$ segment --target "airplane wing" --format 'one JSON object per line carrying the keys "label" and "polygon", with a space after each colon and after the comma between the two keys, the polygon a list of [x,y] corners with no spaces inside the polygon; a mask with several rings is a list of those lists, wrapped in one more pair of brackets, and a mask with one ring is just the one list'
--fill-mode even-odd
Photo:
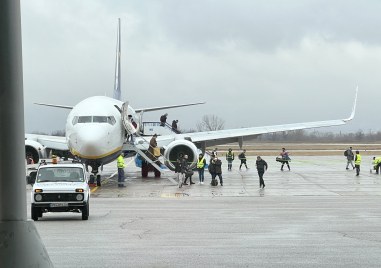
{"label": "airplane wing", "polygon": [[196,105],[204,104],[207,102],[200,102],[196,103],[182,104],[177,105],[163,106],[153,107],[147,108],[143,108],[135,109],[135,112],[143,112],[154,111],[168,109],[182,107]]}
{"label": "airplane wing", "polygon": [[56,136],[43,135],[35,134],[26,134],[25,136],[25,140],[30,140],[35,141],[39,143],[47,148],[66,151],[70,149],[68,148],[67,144],[66,137]]}
{"label": "airplane wing", "polygon": [[52,104],[40,103],[35,103],[33,104],[39,105],[53,107],[67,109],[73,109],[73,106],[59,105]]}
{"label": "airplane wing", "polygon": [[358,88],[357,86],[355,98],[351,114],[348,118],[344,119],[299,123],[277,125],[257,127],[242,128],[238,129],[234,129],[211,131],[182,134],[184,138],[189,139],[195,143],[201,143],[207,146],[211,146],[223,144],[233,142],[238,142],[242,144],[243,137],[255,137],[261,134],[304,129],[314,128],[343,125],[350,121],[354,118],[356,106],[357,98]]}

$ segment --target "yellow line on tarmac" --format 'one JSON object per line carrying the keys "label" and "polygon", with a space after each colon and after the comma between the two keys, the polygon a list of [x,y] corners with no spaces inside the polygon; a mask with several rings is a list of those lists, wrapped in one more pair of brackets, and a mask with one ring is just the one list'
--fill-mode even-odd
{"label": "yellow line on tarmac", "polygon": [[91,189],[91,193],[94,193],[98,188],[98,186],[95,187]]}

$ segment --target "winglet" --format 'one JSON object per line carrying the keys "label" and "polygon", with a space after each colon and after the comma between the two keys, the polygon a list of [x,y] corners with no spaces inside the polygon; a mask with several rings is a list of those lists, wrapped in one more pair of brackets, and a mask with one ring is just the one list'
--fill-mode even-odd
{"label": "winglet", "polygon": [[356,88],[355,98],[351,114],[349,118],[345,119],[342,120],[345,122],[347,122],[353,119],[355,115],[356,105],[357,101],[358,89],[358,85]]}

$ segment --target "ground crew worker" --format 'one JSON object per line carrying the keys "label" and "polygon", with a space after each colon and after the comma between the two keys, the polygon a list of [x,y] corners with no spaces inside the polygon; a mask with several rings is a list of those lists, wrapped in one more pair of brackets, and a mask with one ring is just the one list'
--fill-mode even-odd
{"label": "ground crew worker", "polygon": [[375,171],[376,169],[376,174],[380,174],[379,173],[381,166],[381,157],[373,157],[373,167]]}
{"label": "ground crew worker", "polygon": [[228,163],[228,171],[231,171],[232,167],[232,163],[234,159],[235,158],[234,153],[230,147],[228,151],[226,154],[226,159]]}
{"label": "ground crew worker", "polygon": [[203,155],[204,154],[199,154],[199,156],[197,160],[197,168],[199,176],[199,184],[204,184],[204,169],[206,164],[206,160]]}
{"label": "ground crew worker", "polygon": [[361,155],[360,155],[359,151],[356,151],[355,160],[356,176],[359,176],[360,172],[361,159]]}
{"label": "ground crew worker", "polygon": [[241,162],[240,166],[239,167],[240,171],[243,164],[244,164],[247,170],[248,168],[246,162],[246,154],[245,156],[246,150],[244,149],[242,153],[238,156]]}
{"label": "ground crew worker", "polygon": [[259,156],[257,156],[256,165],[259,177],[259,180],[260,188],[265,188],[265,184],[263,178],[263,176],[268,167],[267,163]]}
{"label": "ground crew worker", "polygon": [[124,184],[125,179],[124,172],[125,163],[124,160],[124,155],[122,152],[117,159],[118,177],[118,187],[127,187]]}

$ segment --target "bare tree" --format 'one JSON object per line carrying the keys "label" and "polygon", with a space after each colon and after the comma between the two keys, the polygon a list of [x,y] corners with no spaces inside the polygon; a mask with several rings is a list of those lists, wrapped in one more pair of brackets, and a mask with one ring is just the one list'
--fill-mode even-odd
{"label": "bare tree", "polygon": [[212,131],[224,129],[224,125],[225,121],[217,116],[215,115],[204,115],[201,120],[201,122],[198,122],[196,125],[197,131]]}

